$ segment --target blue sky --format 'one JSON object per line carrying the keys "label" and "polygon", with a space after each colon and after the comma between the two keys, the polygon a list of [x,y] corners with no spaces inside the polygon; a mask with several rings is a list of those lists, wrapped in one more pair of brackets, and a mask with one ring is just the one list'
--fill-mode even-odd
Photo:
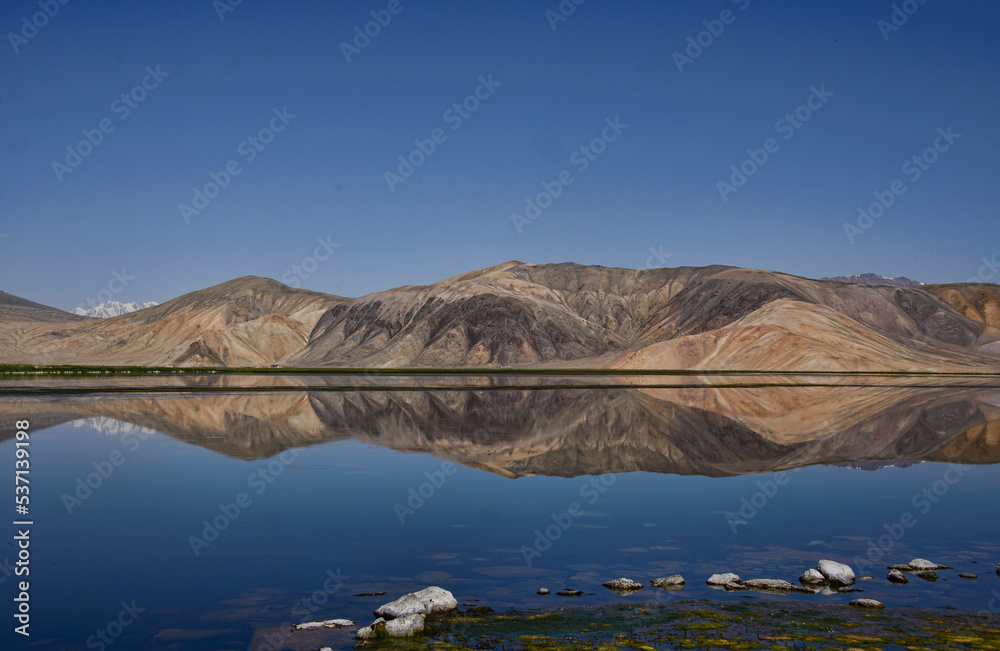
{"label": "blue sky", "polygon": [[[416,0],[353,2],[178,1],[168,3],[11,0],[0,8],[0,289],[67,310],[101,297],[160,301],[247,274],[289,280],[302,287],[351,297],[404,284],[422,284],[511,259],[631,267],[724,264],[778,270],[811,277],[871,271],[935,282],[965,282],[1000,254],[996,208],[1000,200],[1000,5],[990,1],[900,3],[893,28],[893,2],[810,3],[754,0],[679,3],[586,1],[582,3],[536,2],[487,3]],[[876,202],[876,191],[890,204],[849,238],[844,223],[860,228],[858,210]],[[194,205],[196,188],[214,196],[185,219],[180,204]],[[387,181],[386,172],[400,174],[400,155],[417,163],[404,180]],[[525,219],[526,200],[541,194],[545,208]],[[753,172],[729,192],[733,166]],[[366,27],[373,36],[344,51]],[[212,174],[225,185],[214,192]]]}

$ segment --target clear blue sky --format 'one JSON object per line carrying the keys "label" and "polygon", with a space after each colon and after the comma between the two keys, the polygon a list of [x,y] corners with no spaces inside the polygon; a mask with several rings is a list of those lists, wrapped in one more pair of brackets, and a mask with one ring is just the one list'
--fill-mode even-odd
{"label": "clear blue sky", "polygon": [[[618,2],[586,0],[563,22],[550,19],[560,2],[480,2],[401,0],[389,23],[347,58],[342,46],[392,2],[244,2],[219,16],[221,2],[70,2],[25,28],[41,10],[38,0],[9,0],[0,9],[0,289],[69,310],[111,286],[116,300],[164,300],[246,274],[286,279],[305,262],[303,287],[351,297],[404,284],[420,284],[512,259],[631,267],[724,264],[779,270],[812,277],[871,271],[935,282],[964,282],[1000,251],[997,205],[1000,201],[1000,4],[990,1],[909,0],[906,22],[890,32],[893,2]],[[184,219],[179,207],[233,160],[240,170],[200,214]],[[852,244],[843,228],[898,179],[905,190]],[[436,129],[441,143],[403,182],[388,183],[385,175]],[[771,137],[769,159],[724,200],[718,185]],[[511,214],[524,214],[525,198],[544,192],[543,181],[560,195],[519,233]],[[699,36],[706,47],[678,70],[677,59],[707,26],[719,33]],[[919,178],[903,164],[937,144]],[[802,122],[779,122],[808,101],[814,87],[828,95],[799,112]],[[327,259],[311,263],[319,238],[338,244]],[[479,90],[464,117],[451,108]],[[78,147],[86,129],[94,140],[104,125],[99,145]],[[577,150],[604,136],[590,158]],[[944,140],[937,132],[950,127],[960,138]],[[244,142],[264,129],[265,144]],[[627,129],[605,129],[616,117]]]}

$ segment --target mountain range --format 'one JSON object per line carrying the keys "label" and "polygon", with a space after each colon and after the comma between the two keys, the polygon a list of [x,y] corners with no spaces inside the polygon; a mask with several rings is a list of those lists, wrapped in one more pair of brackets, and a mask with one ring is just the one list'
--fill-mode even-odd
{"label": "mountain range", "polygon": [[158,302],[144,302],[140,304],[136,302],[123,303],[112,299],[86,309],[78,307],[73,310],[73,314],[98,318],[109,318],[151,307],[157,306]]}
{"label": "mountain range", "polygon": [[[271,458],[285,450],[349,438],[400,451],[429,453],[506,477],[537,475],[574,476],[637,471],[722,476],[778,471],[818,464],[857,464],[869,468],[922,461],[974,464],[1000,463],[1000,394],[996,389],[890,386],[851,381],[842,385],[732,386],[705,379],[700,384],[665,388],[615,386],[553,386],[520,389],[513,378],[491,378],[476,389],[408,386],[401,390],[386,389],[381,378],[347,391],[331,376],[287,376],[282,390],[244,391],[222,389],[256,386],[273,390],[271,378],[211,376],[168,376],[172,391],[160,385],[135,393],[0,393],[0,409],[30,420],[35,432],[64,422],[94,426],[109,434],[157,432],[239,459]],[[128,379],[121,387],[136,385],[137,379]]]}
{"label": "mountain range", "polygon": [[814,280],[777,272],[718,266],[637,270],[561,263],[537,265],[513,261],[421,286],[407,286],[350,299],[286,286],[268,278],[244,277],[176,298],[164,304],[106,319],[87,319],[0,292],[0,363],[188,366],[437,367],[518,367],[798,371],[996,371],[1000,366],[1000,286],[989,284],[924,285],[909,287]]}
{"label": "mountain range", "polygon": [[822,280],[828,280],[861,284],[886,285],[908,287],[917,287],[925,284],[903,276],[890,278],[872,273],[865,273],[842,276],[830,277],[823,277]]}

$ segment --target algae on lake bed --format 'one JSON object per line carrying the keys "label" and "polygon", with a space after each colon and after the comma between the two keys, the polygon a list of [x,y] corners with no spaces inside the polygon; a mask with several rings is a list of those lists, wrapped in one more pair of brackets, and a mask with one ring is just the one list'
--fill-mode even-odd
{"label": "algae on lake bed", "polygon": [[379,641],[378,648],[459,650],[464,649],[544,650],[607,649],[677,650],[682,649],[778,650],[845,649],[981,650],[1000,649],[1000,631],[992,621],[970,613],[917,609],[871,612],[840,605],[815,607],[796,603],[721,603],[705,601],[686,601],[670,605],[656,604],[568,607],[543,612],[453,613],[431,620],[431,633],[425,637]]}

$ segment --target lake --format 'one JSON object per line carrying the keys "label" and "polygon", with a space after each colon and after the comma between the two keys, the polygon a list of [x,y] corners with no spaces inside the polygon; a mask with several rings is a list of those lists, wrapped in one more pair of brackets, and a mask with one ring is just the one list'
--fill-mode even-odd
{"label": "lake", "polygon": [[[1000,525],[994,508],[1000,491],[1000,386],[997,378],[948,376],[502,375],[181,374],[157,376],[9,376],[0,383],[0,463],[13,479],[18,446],[16,422],[26,420],[30,455],[30,511],[10,524],[0,559],[0,583],[9,608],[3,646],[26,645],[29,639],[14,633],[18,581],[30,580],[30,643],[43,648],[242,649],[309,648],[279,627],[304,621],[347,617],[367,626],[376,606],[433,584],[452,591],[461,604],[539,610],[561,605],[702,599],[846,603],[859,594],[768,594],[720,591],[704,584],[710,573],[732,571],[745,578],[796,579],[823,558],[847,562],[861,578],[856,587],[893,609],[925,607],[977,612],[1000,611]],[[931,581],[913,577],[905,586],[886,582],[886,566],[920,557],[953,567]],[[628,595],[615,594],[600,585],[619,576],[645,582],[679,572],[688,581],[680,592],[647,588]],[[17,576],[18,531],[30,530],[30,576]],[[16,500],[14,479],[3,488],[8,505]],[[558,597],[563,588],[580,589],[583,597]]]}

